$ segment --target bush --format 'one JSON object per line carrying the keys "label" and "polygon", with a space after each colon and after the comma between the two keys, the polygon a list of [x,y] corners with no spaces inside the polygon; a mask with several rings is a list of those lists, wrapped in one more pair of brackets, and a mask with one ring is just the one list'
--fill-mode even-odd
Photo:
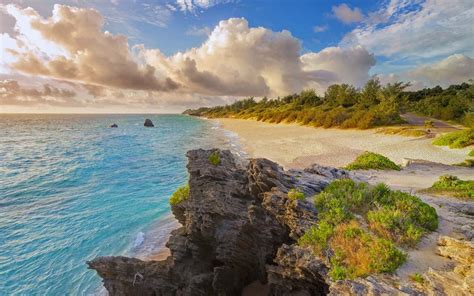
{"label": "bush", "polygon": [[415,273],[409,276],[409,277],[412,281],[422,284],[424,283],[424,279],[422,275],[418,273]]}
{"label": "bush", "polygon": [[[392,272],[405,261],[406,255],[397,249],[395,245],[406,246],[414,246],[426,232],[435,230],[438,226],[438,219],[435,209],[424,203],[419,198],[400,191],[392,191],[384,183],[373,186],[363,183],[357,183],[350,179],[342,179],[331,182],[320,194],[315,196],[315,205],[319,212],[318,223],[310,228],[298,241],[300,245],[310,247],[316,256],[330,256],[330,276],[334,279],[352,278],[380,272]],[[358,222],[363,219],[373,234],[362,228]]]}
{"label": "bush", "polygon": [[436,138],[432,143],[433,145],[444,146],[448,146],[451,148],[461,148],[466,147],[470,145],[474,145],[474,128],[458,131],[450,133],[444,134]]}
{"label": "bush", "polygon": [[433,128],[434,126],[434,122],[431,120],[425,120],[424,123],[425,128]]}
{"label": "bush", "polygon": [[216,166],[220,164],[221,161],[219,152],[217,151],[213,151],[215,152],[212,152],[208,158],[208,161],[212,164]]}
{"label": "bush", "polygon": [[466,198],[474,199],[474,180],[467,180],[469,181],[462,180],[455,176],[449,175],[444,175],[439,178],[439,180],[434,183],[429,189],[424,191],[440,194],[450,195],[455,197]]}
{"label": "bush", "polygon": [[384,170],[388,169],[393,170],[398,170],[402,169],[396,164],[386,157],[382,155],[375,153],[366,151],[360,155],[351,163],[344,168],[350,170],[366,170],[371,169],[380,170]]}
{"label": "bush", "polygon": [[470,156],[474,157],[474,149],[473,149],[469,152],[468,156]]}
{"label": "bush", "polygon": [[179,187],[172,195],[169,200],[169,202],[171,205],[175,205],[180,203],[185,200],[188,199],[190,191],[189,185],[186,185]]}
{"label": "bush", "polygon": [[305,196],[303,192],[302,192],[297,189],[291,189],[288,193],[288,198],[292,200],[305,200]]}

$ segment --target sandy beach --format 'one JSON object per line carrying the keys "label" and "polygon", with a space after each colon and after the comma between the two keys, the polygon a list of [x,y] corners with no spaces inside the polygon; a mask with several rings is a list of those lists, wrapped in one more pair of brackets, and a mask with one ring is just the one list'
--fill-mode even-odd
{"label": "sandy beach", "polygon": [[309,127],[292,124],[272,124],[250,120],[232,119],[217,119],[223,129],[239,134],[240,143],[251,157],[265,157],[281,164],[287,168],[304,167],[312,163],[337,167],[343,166],[354,160],[361,152],[368,151],[379,153],[388,157],[398,164],[402,163],[404,158],[420,159],[447,164],[460,163],[467,158],[470,148],[456,149],[450,149],[446,147],[433,146],[431,143],[432,139],[380,134],[373,130],[353,130],[329,129]]}

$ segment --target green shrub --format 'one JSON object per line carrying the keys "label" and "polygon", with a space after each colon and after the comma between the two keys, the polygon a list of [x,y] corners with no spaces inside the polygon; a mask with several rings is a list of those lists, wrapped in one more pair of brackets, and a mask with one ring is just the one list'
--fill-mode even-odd
{"label": "green shrub", "polygon": [[412,281],[422,284],[424,283],[424,279],[422,275],[419,273],[415,273],[409,276],[409,277]]}
{"label": "green shrub", "polygon": [[190,191],[189,185],[186,185],[179,187],[172,195],[169,200],[169,202],[171,205],[175,205],[180,203],[185,200],[188,199]]}
{"label": "green shrub", "polygon": [[425,120],[424,123],[425,128],[433,128],[434,126],[434,122],[431,120]]}
{"label": "green shrub", "polygon": [[402,169],[396,164],[386,157],[382,155],[375,153],[366,151],[360,155],[351,163],[346,166],[345,169],[350,170],[366,170],[370,169],[381,170],[398,170]]}
{"label": "green shrub", "polygon": [[470,156],[474,157],[474,149],[473,149],[469,152],[468,156]]}
{"label": "green shrub", "polygon": [[429,188],[425,191],[438,194],[444,194],[456,197],[474,199],[474,180],[462,180],[455,176],[449,175],[445,175],[440,177],[438,181],[437,181]]}
{"label": "green shrub", "polygon": [[463,162],[455,164],[456,166],[469,167],[474,167],[474,159],[467,159],[463,161]]}
{"label": "green shrub", "polygon": [[220,164],[221,162],[220,155],[218,151],[214,151],[209,155],[208,160],[210,163],[216,166]]}
{"label": "green shrub", "polygon": [[304,193],[297,189],[292,188],[288,193],[288,198],[292,200],[305,200],[305,196]]}
{"label": "green shrub", "polygon": [[[315,255],[324,257],[329,254],[330,270],[330,276],[334,279],[352,278],[380,272],[392,272],[405,261],[406,255],[395,246],[414,246],[426,232],[435,230],[438,226],[438,219],[435,209],[424,203],[419,198],[400,191],[392,191],[384,183],[373,186],[363,183],[357,183],[350,179],[342,179],[331,182],[322,192],[315,196],[314,200],[318,213],[318,223],[307,230],[305,234],[298,241],[299,245],[311,247]],[[358,223],[363,219],[372,233],[362,228]]]}
{"label": "green shrub", "polygon": [[438,137],[433,141],[433,145],[442,146],[448,146],[451,148],[461,148],[469,146],[474,144],[474,130],[473,128],[467,129],[450,133],[444,134]]}

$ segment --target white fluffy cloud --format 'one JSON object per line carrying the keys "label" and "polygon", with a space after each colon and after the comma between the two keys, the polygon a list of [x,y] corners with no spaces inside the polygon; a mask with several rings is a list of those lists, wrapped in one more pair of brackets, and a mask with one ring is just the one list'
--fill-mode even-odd
{"label": "white fluffy cloud", "polygon": [[346,24],[359,22],[363,19],[363,15],[359,8],[356,7],[352,9],[346,4],[342,4],[338,6],[333,6],[332,9],[334,16],[341,21]]}
{"label": "white fluffy cloud", "polygon": [[[361,47],[345,49],[337,48],[329,48],[317,53],[311,53],[300,56],[301,48],[300,41],[291,35],[289,31],[275,32],[262,27],[250,28],[246,20],[242,18],[233,18],[219,23],[210,34],[207,41],[199,47],[178,53],[170,57],[165,57],[160,51],[143,49],[142,53],[147,63],[158,69],[166,69],[165,74],[182,85],[190,91],[208,95],[228,95],[245,96],[282,95],[299,91],[303,88],[311,86],[321,90],[330,83],[339,82],[346,82],[359,84],[368,77],[368,71],[375,62],[374,57]],[[339,73],[342,69],[344,74]]]}
{"label": "white fluffy cloud", "polygon": [[440,85],[444,87],[454,84],[458,84],[466,82],[470,79],[474,79],[474,59],[461,54],[454,54],[436,63],[421,66],[413,70],[407,72],[407,76],[413,80],[416,80],[422,82],[426,85],[431,86],[436,85]]}
{"label": "white fluffy cloud", "polygon": [[[424,58],[429,59],[459,53],[474,56],[474,43],[473,24],[474,6],[472,0],[428,0],[424,1],[416,0],[391,0],[384,9],[372,14],[366,24],[357,28],[344,37],[341,43],[342,46],[350,46],[361,45],[377,55],[381,55],[397,59],[407,60]],[[419,6],[418,9],[405,9],[410,6]]]}
{"label": "white fluffy cloud", "polygon": [[326,86],[332,83],[347,83],[360,86],[367,81],[369,77],[368,72],[372,66],[374,66],[376,62],[374,56],[361,46],[345,49],[338,47],[332,47],[326,48],[317,53],[310,53],[304,54],[301,58],[304,66],[303,69],[307,71],[326,71],[327,75]]}

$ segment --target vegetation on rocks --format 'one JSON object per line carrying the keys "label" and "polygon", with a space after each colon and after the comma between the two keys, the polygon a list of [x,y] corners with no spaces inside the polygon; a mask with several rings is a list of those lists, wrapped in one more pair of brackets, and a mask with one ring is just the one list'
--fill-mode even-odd
{"label": "vegetation on rocks", "polygon": [[185,185],[180,187],[179,187],[172,195],[169,200],[169,202],[171,205],[175,205],[180,203],[185,200],[188,199],[189,195],[190,188],[189,185]]}
{"label": "vegetation on rocks", "polygon": [[310,246],[317,256],[330,257],[329,261],[331,268],[330,273],[333,279],[352,278],[366,276],[373,273],[392,272],[405,261],[406,255],[396,246],[410,247],[415,245],[425,233],[435,230],[438,226],[438,218],[435,209],[424,203],[419,198],[400,191],[393,191],[383,184],[372,186],[365,183],[357,183],[349,179],[334,180],[325,190],[316,196],[314,201],[319,213],[318,223],[310,228],[299,240],[299,244],[303,246]]}
{"label": "vegetation on rocks", "polygon": [[221,161],[219,152],[218,151],[214,151],[216,152],[212,152],[209,156],[208,159],[211,164],[215,165],[219,165]]}
{"label": "vegetation on rocks", "polygon": [[292,200],[304,200],[305,198],[305,197],[304,193],[297,189],[292,188],[288,193],[288,198]]}
{"label": "vegetation on rocks", "polygon": [[450,133],[444,134],[436,138],[433,142],[434,145],[443,146],[448,146],[451,148],[461,148],[469,146],[474,144],[474,128],[470,128],[472,129],[467,129]]}
{"label": "vegetation on rocks", "polygon": [[367,82],[363,88],[359,89],[347,84],[336,84],[329,86],[323,96],[318,96],[314,90],[304,90],[299,93],[273,99],[269,99],[265,97],[258,102],[252,98],[237,101],[230,105],[190,110],[185,110],[185,114],[215,118],[232,118],[251,119],[273,123],[296,123],[304,125],[328,128],[332,127],[365,129],[380,126],[399,124],[404,122],[400,116],[402,112],[410,111],[445,120],[450,120],[474,126],[474,118],[472,110],[474,95],[474,85],[467,83],[451,86],[444,90],[440,87],[412,92],[404,91],[409,84],[398,82],[382,86],[376,77]]}
{"label": "vegetation on rocks", "polygon": [[382,155],[375,153],[366,151],[360,155],[351,163],[346,166],[345,169],[350,170],[367,170],[371,169],[380,170],[400,170],[400,166],[396,164],[388,158]]}
{"label": "vegetation on rocks", "polygon": [[449,175],[445,175],[440,177],[438,181],[437,181],[429,188],[423,191],[430,193],[441,194],[448,195],[461,198],[465,198],[474,199],[474,180],[462,180],[455,176]]}

